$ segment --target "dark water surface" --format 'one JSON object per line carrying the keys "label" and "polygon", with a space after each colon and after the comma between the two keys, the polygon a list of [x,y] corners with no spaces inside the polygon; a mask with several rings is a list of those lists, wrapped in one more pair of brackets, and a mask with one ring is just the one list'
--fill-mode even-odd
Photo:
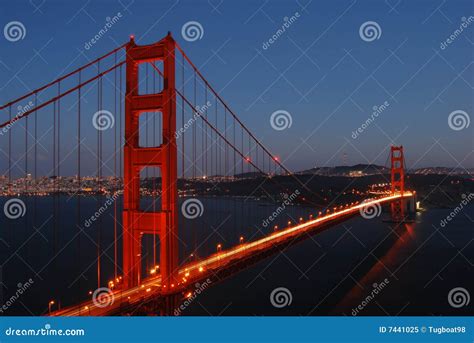
{"label": "dark water surface", "polygon": [[[382,221],[386,214],[370,220],[358,217],[308,238],[205,290],[188,305],[181,315],[442,315],[473,315],[472,301],[467,307],[455,308],[448,303],[448,292],[455,287],[462,287],[474,294],[472,278],[473,272],[474,250],[472,245],[474,209],[472,205],[465,208],[444,227],[439,224],[452,210],[432,209],[417,213],[414,223],[399,225]],[[3,311],[2,315],[40,315],[48,312],[48,302],[54,299],[53,310],[59,303],[63,306],[89,298],[88,292],[98,287],[97,257],[100,253],[100,269],[101,287],[114,277],[114,211],[121,222],[122,198],[111,204],[90,226],[84,222],[106,203],[107,197],[55,197],[21,198],[26,208],[25,216],[12,220],[0,213],[0,277],[3,287],[0,297],[0,305],[5,303],[30,279],[34,282]],[[238,243],[241,236],[246,240],[256,239],[272,231],[275,224],[283,228],[289,220],[295,222],[319,211],[313,209],[290,206],[267,226],[264,222],[280,204],[268,204],[254,199],[234,198],[203,198],[202,216],[190,220],[180,215],[180,258],[182,262],[204,257],[215,252],[217,244],[222,244],[223,249]],[[153,237],[148,236],[143,239],[143,273],[159,263],[159,257],[154,261]],[[281,308],[273,306],[269,295],[278,287],[285,287],[291,295],[292,303]],[[153,206],[152,198],[143,199],[142,208],[151,210]],[[7,198],[0,198],[0,210],[4,207]],[[121,262],[121,243],[116,248]],[[122,234],[119,222],[116,226],[117,235]],[[158,243],[155,255],[160,256]]]}

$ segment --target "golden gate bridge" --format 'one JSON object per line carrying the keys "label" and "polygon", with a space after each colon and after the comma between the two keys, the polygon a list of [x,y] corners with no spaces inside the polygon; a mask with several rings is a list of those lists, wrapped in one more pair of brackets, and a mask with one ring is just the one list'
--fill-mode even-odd
{"label": "golden gate bridge", "polygon": [[[287,168],[277,155],[272,154],[239,118],[207,80],[175,40],[169,34],[159,42],[148,45],[137,45],[132,35],[129,42],[71,72],[0,107],[9,117],[0,126],[8,146],[8,196],[15,196],[14,174],[32,175],[35,181],[41,174],[53,176],[51,188],[56,193],[63,191],[57,177],[75,165],[75,187],[78,194],[86,189],[85,172],[92,167],[83,165],[83,159],[94,159],[97,187],[100,194],[111,192],[115,195],[123,192],[123,211],[113,202],[114,231],[114,276],[106,287],[102,280],[100,234],[98,230],[97,261],[97,289],[108,289],[98,302],[95,291],[92,298],[48,313],[57,316],[105,315],[134,313],[137,308],[158,309],[163,314],[169,314],[189,295],[193,285],[210,280],[219,281],[234,274],[286,246],[351,218],[375,206],[389,205],[393,222],[402,222],[414,207],[415,192],[405,189],[404,152],[402,146],[392,146],[390,150],[390,189],[374,198],[337,205],[331,202],[319,213],[287,224],[258,239],[246,240],[241,236],[235,246],[223,248],[220,243],[215,253],[196,261],[180,261],[178,224],[179,198],[193,195],[191,180],[213,179],[212,187],[236,180],[236,174],[258,177],[263,188],[267,185],[288,193],[288,184],[281,183],[282,175],[299,187],[312,204],[322,206],[321,197],[310,189],[305,182]],[[96,129],[95,152],[84,141],[90,130],[83,129],[84,107],[92,107],[95,101],[98,108],[92,119]],[[153,238],[153,270],[146,278],[142,273],[142,240],[146,235]],[[141,202],[143,191],[141,176],[145,170],[148,176],[152,167],[152,203],[144,208]],[[39,152],[42,147],[41,139],[48,133],[51,137],[52,154],[48,168]],[[12,133],[19,120],[24,133],[24,151],[15,159],[14,151],[20,136]],[[35,195],[39,190],[25,181],[24,194]],[[115,181],[112,191],[102,184],[105,174]],[[14,115],[12,109],[28,101],[32,105]],[[60,217],[60,200],[55,198],[53,216]],[[80,218],[81,204],[78,200],[77,213]],[[107,130],[113,127],[112,137],[107,136]]]}

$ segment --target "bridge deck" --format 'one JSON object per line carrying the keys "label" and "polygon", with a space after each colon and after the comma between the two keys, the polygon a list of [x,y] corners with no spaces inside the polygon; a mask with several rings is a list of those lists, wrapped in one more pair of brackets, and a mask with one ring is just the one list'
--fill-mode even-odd
{"label": "bridge deck", "polygon": [[[232,267],[235,262],[241,260],[249,258],[273,247],[278,244],[283,243],[303,234],[349,218],[355,215],[363,208],[367,206],[388,203],[400,199],[401,197],[408,198],[412,196],[412,192],[405,192],[403,196],[399,194],[380,198],[342,209],[334,212],[297,225],[280,230],[258,240],[241,244],[237,246],[210,256],[206,259],[183,266],[178,275],[182,278],[182,283],[176,287],[175,292],[180,292],[193,287],[194,283],[203,280],[216,273]],[[53,316],[102,316],[120,312],[120,310],[163,295],[160,276],[146,278],[141,285],[127,290],[120,290],[113,292],[113,303],[104,307],[90,300],[52,313]]]}

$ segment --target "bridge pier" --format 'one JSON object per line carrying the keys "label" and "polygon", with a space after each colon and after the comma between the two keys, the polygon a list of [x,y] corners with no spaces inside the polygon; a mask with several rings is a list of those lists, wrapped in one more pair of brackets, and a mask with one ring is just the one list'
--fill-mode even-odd
{"label": "bridge pier", "polygon": [[406,199],[405,200],[407,204],[406,205],[407,213],[412,214],[414,214],[416,211],[416,201],[417,197],[415,192],[412,196]]}
{"label": "bridge pier", "polygon": [[182,297],[180,293],[176,294],[168,295],[164,297],[162,305],[160,309],[160,315],[163,316],[175,316],[175,312],[178,308],[180,303],[181,296]]}
{"label": "bridge pier", "polygon": [[416,196],[415,194],[411,195],[413,196],[405,197],[396,202],[400,203],[401,211],[404,215],[404,217],[406,217],[415,213],[416,213]]}

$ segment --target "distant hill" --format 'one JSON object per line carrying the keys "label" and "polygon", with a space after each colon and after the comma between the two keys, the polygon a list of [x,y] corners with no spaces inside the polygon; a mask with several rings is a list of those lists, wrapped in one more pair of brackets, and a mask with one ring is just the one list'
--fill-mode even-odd
{"label": "distant hill", "polygon": [[462,168],[437,167],[436,167],[429,167],[425,168],[420,168],[413,170],[415,171],[409,171],[414,174],[425,175],[469,175],[474,176],[474,168],[470,168],[466,169]]}
{"label": "distant hill", "polygon": [[247,173],[243,173],[237,174],[233,177],[238,178],[256,178],[266,176],[263,173],[259,172],[245,172]]}
{"label": "distant hill", "polygon": [[376,165],[372,164],[359,164],[352,166],[346,166],[324,167],[317,167],[302,171],[297,174],[308,174],[326,176],[344,176],[351,177],[364,176],[378,174],[386,174],[390,173],[390,169],[383,166]]}
{"label": "distant hill", "polygon": [[[305,175],[306,174],[326,176],[342,176],[349,177],[366,176],[380,174],[390,174],[390,169],[386,167],[373,164],[358,164],[351,166],[319,167],[317,167],[297,172],[297,174]],[[455,175],[474,176],[474,168],[467,169],[461,168],[437,167],[427,167],[425,168],[420,168],[409,170],[407,173],[421,175]]]}

